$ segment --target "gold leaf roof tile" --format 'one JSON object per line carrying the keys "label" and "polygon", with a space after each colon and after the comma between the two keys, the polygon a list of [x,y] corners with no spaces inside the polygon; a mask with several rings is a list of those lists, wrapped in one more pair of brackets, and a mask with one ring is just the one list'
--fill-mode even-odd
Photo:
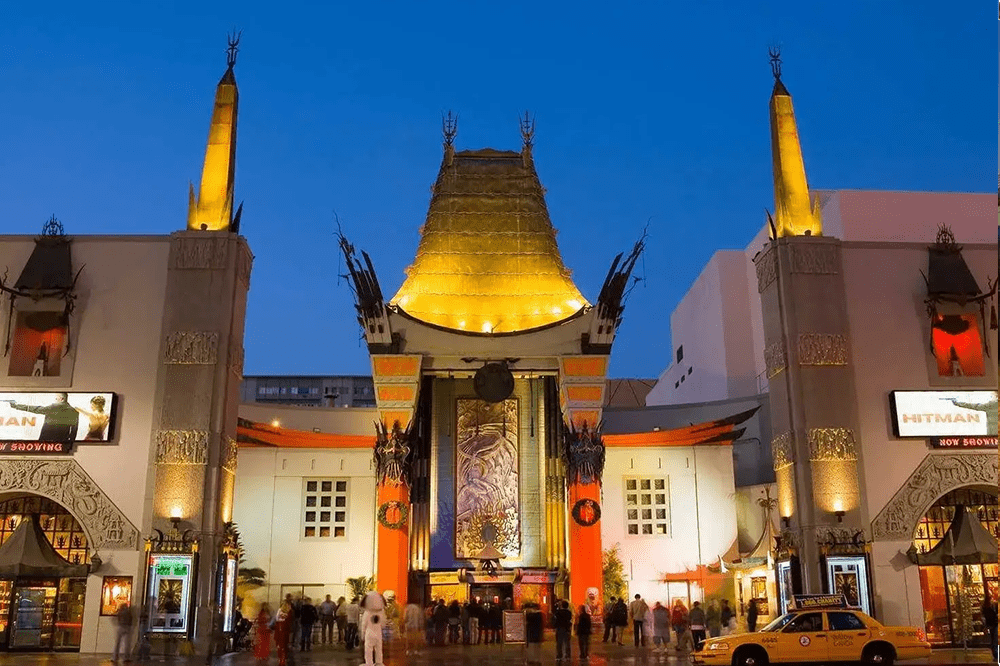
{"label": "gold leaf roof tile", "polygon": [[533,162],[516,152],[486,149],[455,153],[450,163],[443,163],[436,182],[414,263],[406,269],[407,278],[391,302],[411,317],[436,326],[473,333],[512,333],[543,327],[569,319],[589,305],[571,279],[571,272],[564,266]]}

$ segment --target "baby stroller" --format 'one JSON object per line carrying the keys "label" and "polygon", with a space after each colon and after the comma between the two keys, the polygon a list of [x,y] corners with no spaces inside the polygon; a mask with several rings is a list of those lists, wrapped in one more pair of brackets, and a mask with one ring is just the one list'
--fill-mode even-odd
{"label": "baby stroller", "polygon": [[244,618],[237,623],[232,632],[232,650],[236,652],[253,650],[253,642],[251,639],[251,632],[252,624],[248,619]]}

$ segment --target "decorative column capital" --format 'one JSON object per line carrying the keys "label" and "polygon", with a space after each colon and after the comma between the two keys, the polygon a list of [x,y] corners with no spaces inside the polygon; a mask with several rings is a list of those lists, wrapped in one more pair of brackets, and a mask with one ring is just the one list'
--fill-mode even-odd
{"label": "decorative column capital", "polygon": [[570,483],[589,484],[602,482],[606,451],[599,428],[589,429],[585,422],[579,431],[571,423],[565,425],[563,431],[563,438],[564,442],[563,451],[564,460],[567,467],[567,477]]}
{"label": "decorative column capital", "polygon": [[409,426],[405,431],[401,426],[400,421],[395,421],[390,431],[382,422],[375,422],[376,432],[376,442],[374,448],[374,458],[376,466],[376,477],[378,485],[399,485],[404,484],[409,486],[411,474],[411,439],[413,435]]}

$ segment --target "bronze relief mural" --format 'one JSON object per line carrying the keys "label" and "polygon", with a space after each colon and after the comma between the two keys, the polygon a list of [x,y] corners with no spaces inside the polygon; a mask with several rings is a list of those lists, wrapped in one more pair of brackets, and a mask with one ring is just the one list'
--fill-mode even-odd
{"label": "bronze relief mural", "polygon": [[462,398],[457,400],[455,550],[457,559],[476,557],[489,542],[506,557],[520,557],[519,484],[519,427],[518,400],[510,399],[497,403],[489,403],[478,399]]}

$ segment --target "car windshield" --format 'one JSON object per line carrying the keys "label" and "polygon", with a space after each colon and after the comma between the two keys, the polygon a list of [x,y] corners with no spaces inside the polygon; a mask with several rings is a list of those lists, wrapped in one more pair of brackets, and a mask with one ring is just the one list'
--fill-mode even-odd
{"label": "car windshield", "polygon": [[759,630],[762,632],[774,632],[779,631],[795,617],[796,613],[788,613],[777,618]]}

